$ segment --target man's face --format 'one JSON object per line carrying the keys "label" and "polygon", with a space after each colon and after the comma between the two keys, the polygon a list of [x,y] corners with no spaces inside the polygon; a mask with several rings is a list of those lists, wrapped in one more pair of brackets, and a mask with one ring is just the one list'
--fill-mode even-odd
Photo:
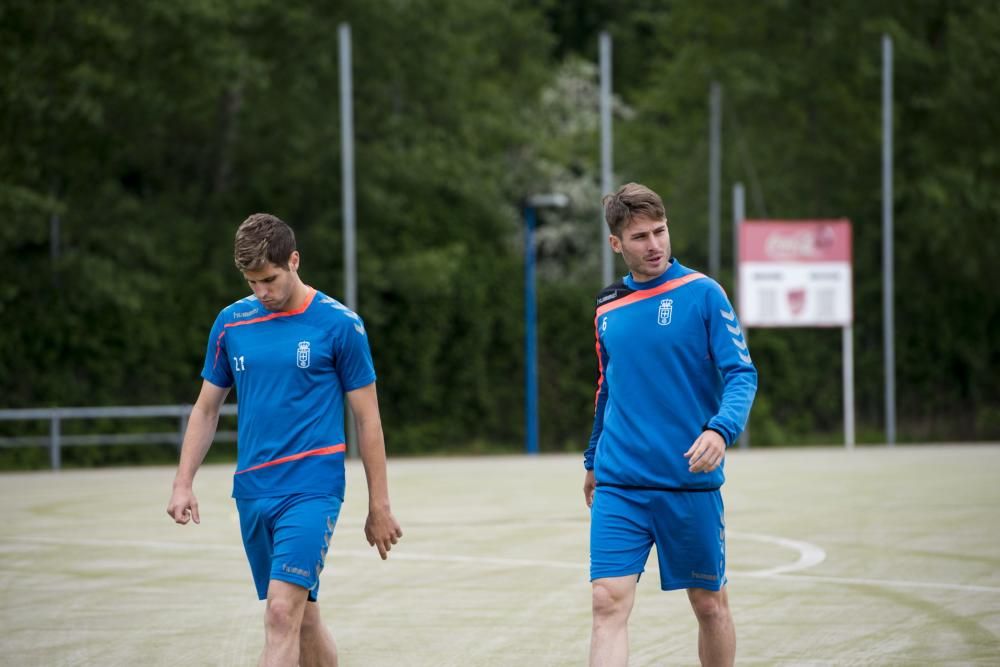
{"label": "man's face", "polygon": [[621,254],[634,279],[640,282],[652,280],[663,274],[667,267],[671,253],[670,242],[666,219],[656,220],[636,215],[627,223],[620,238],[612,234],[609,239],[612,249],[617,253]]}
{"label": "man's face", "polygon": [[296,250],[289,259],[289,268],[285,269],[269,262],[261,269],[253,271],[242,271],[244,276],[255,295],[265,308],[270,311],[282,311],[290,309],[297,284],[297,270],[299,262],[299,256]]}

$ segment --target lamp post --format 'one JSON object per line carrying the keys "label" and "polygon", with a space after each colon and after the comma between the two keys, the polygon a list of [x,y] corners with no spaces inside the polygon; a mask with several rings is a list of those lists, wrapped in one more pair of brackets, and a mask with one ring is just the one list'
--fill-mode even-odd
{"label": "lamp post", "polygon": [[537,357],[537,319],[534,232],[537,222],[537,209],[545,207],[564,208],[569,202],[568,196],[560,193],[532,195],[525,200],[523,211],[524,216],[525,326],[525,439],[526,453],[534,455],[539,451]]}

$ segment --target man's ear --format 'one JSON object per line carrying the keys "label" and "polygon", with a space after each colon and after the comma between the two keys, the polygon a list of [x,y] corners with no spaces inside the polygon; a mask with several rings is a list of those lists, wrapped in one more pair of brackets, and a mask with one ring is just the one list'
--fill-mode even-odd
{"label": "man's ear", "polygon": [[290,271],[297,272],[298,268],[299,268],[300,258],[299,252],[296,250],[290,254],[288,261],[288,266]]}
{"label": "man's ear", "polygon": [[616,235],[610,234],[608,239],[611,247],[614,252],[621,255],[622,249],[622,244],[620,239]]}

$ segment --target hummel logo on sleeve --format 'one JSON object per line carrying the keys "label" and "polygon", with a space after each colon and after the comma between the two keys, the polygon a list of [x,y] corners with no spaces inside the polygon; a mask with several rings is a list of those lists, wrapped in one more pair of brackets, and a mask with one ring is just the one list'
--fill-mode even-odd
{"label": "hummel logo on sleeve", "polygon": [[735,324],[726,324],[726,328],[733,337],[731,340],[739,351],[738,356],[745,364],[752,364],[751,358],[747,351],[747,345],[742,339],[742,331],[739,325],[735,323],[736,317],[734,310],[725,311],[720,309],[720,315],[727,320]]}
{"label": "hummel logo on sleeve", "polygon": [[[742,332],[740,327],[738,324],[734,325],[726,324],[727,329],[733,336],[741,336]],[[731,310],[727,312],[720,309],[720,314],[727,320],[735,322],[735,312]]]}

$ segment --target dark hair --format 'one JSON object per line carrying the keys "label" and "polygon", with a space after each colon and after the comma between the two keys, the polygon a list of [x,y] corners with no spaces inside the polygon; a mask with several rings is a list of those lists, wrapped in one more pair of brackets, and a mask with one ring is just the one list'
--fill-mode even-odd
{"label": "dark hair", "polygon": [[234,247],[234,259],[236,267],[241,271],[256,271],[262,269],[268,262],[287,270],[289,257],[296,249],[295,233],[288,225],[276,216],[265,213],[257,213],[248,217],[239,227],[236,233]]}
{"label": "dark hair", "polygon": [[666,218],[665,208],[659,195],[647,187],[633,182],[621,186],[615,193],[606,195],[602,200],[606,222],[612,234],[620,238],[624,229],[633,217],[639,216],[649,218],[653,220],[662,220]]}

